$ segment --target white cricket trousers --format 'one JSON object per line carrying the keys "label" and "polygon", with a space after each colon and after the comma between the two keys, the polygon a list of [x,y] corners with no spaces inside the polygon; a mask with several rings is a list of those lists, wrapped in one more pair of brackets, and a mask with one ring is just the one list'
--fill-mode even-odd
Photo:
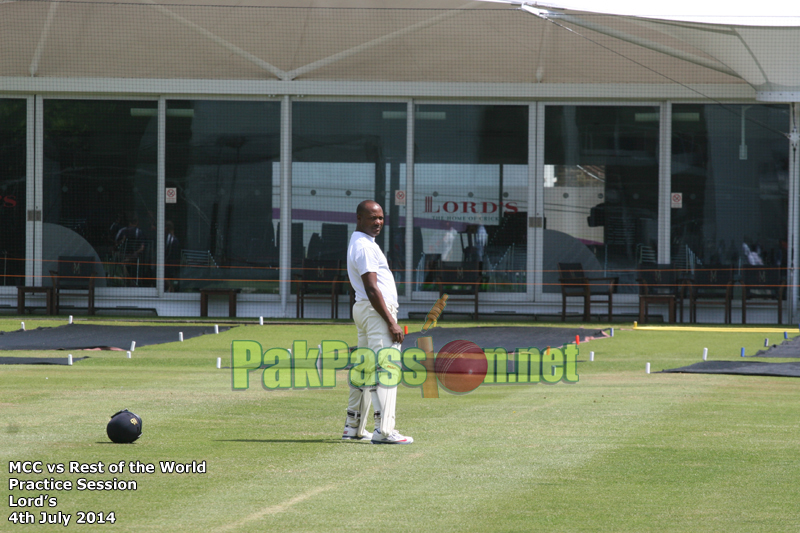
{"label": "white cricket trousers", "polygon": [[[357,435],[362,436],[366,425],[366,416],[372,399],[375,411],[375,428],[380,430],[382,434],[387,435],[395,429],[395,414],[397,386],[389,387],[379,385],[375,387],[356,388],[351,386],[347,411],[359,413],[360,417]],[[354,303],[353,316],[358,334],[358,347],[367,347],[377,354],[382,348],[391,347],[401,349],[401,344],[394,343],[386,322],[372,306],[368,299]],[[386,304],[395,321],[398,309],[394,306]]]}

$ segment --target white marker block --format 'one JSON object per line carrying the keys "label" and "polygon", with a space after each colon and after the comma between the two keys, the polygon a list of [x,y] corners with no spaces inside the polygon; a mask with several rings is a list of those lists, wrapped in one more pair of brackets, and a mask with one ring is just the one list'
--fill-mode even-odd
{"label": "white marker block", "polygon": [[135,351],[135,347],[136,343],[135,341],[131,341],[130,351],[132,352]]}
{"label": "white marker block", "polygon": [[612,328],[614,327],[610,328],[610,336],[613,337],[614,337],[614,328]]}
{"label": "white marker block", "polygon": [[131,356],[131,352],[129,351],[127,351],[127,358],[129,358],[130,360]]}
{"label": "white marker block", "polygon": [[69,317],[69,324],[73,324],[73,317],[71,314]]}
{"label": "white marker block", "polygon": [[183,332],[179,332],[179,341],[182,342],[184,341]]}
{"label": "white marker block", "polygon": [[594,361],[594,351],[591,351],[590,354],[590,361]]}
{"label": "white marker block", "polygon": [[647,362],[646,365],[646,373],[649,374],[650,374],[651,367],[649,362]]}
{"label": "white marker block", "polygon": [[217,334],[219,333],[219,327],[218,325],[214,325],[214,333]]}
{"label": "white marker block", "polygon": [[768,347],[769,345],[769,340],[770,339],[766,338],[765,339],[764,347]]}
{"label": "white marker block", "polygon": [[704,348],[703,351],[703,360],[706,361],[707,359],[708,352],[708,348]]}
{"label": "white marker block", "polygon": [[25,331],[25,323],[23,322],[21,322],[21,330],[24,331]]}
{"label": "white marker block", "polygon": [[217,369],[221,369],[221,357],[218,357],[217,360],[216,367]]}
{"label": "white marker block", "polygon": [[72,354],[68,354],[67,364],[71,366],[72,364],[73,366],[73,358]]}
{"label": "white marker block", "polygon": [[263,316],[260,316],[259,319],[259,325],[264,325],[264,320]]}

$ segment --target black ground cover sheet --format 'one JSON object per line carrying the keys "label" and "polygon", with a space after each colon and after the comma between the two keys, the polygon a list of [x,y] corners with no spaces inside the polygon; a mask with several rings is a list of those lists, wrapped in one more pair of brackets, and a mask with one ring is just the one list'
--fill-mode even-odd
{"label": "black ground cover sheet", "polygon": [[[129,326],[71,324],[55,327],[44,327],[24,331],[0,332],[0,350],[61,350],[106,349],[129,350],[133,340],[137,347],[174,342],[179,342],[179,333],[182,332],[184,340],[214,332],[214,326]],[[230,328],[220,326],[218,330],[223,331]]]}
{"label": "black ground cover sheet", "polygon": [[549,347],[560,347],[566,344],[574,343],[577,335],[582,343],[592,339],[603,338],[609,336],[608,332],[598,329],[547,327],[485,327],[447,328],[435,327],[424,333],[418,332],[410,332],[405,337],[403,344],[403,350],[415,346],[418,338],[428,336],[432,337],[434,347],[437,351],[448,342],[455,340],[465,340],[473,342],[482,348],[505,348],[507,352],[511,353],[517,348],[531,348],[545,349]]}
{"label": "black ground cover sheet", "polygon": [[762,357],[793,358],[800,358],[800,336],[797,336],[791,339],[785,340],[780,344],[773,344],[767,348],[769,349],[758,351],[755,356]]}
{"label": "black ground cover sheet", "polygon": [[800,362],[773,363],[750,361],[704,361],[692,365],[668,370],[663,370],[664,373],[691,373],[748,375],[771,376],[800,377]]}

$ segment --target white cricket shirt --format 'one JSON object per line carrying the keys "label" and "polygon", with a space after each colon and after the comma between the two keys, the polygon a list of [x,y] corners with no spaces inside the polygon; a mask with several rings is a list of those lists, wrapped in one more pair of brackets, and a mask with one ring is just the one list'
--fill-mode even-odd
{"label": "white cricket shirt", "polygon": [[348,246],[347,263],[348,276],[351,284],[354,288],[356,293],[356,301],[369,300],[361,275],[370,272],[375,272],[377,276],[377,284],[386,303],[396,308],[398,304],[397,293],[394,278],[384,254],[376,243],[374,238],[360,231],[355,231],[352,235]]}

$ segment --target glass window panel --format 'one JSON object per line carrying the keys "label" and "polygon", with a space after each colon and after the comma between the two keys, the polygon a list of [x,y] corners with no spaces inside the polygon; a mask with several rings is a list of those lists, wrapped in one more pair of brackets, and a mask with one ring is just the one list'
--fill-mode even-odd
{"label": "glass window panel", "polygon": [[[43,231],[43,275],[58,270],[56,261],[63,256],[78,256],[91,257],[98,262],[95,266],[96,286],[155,287],[156,189],[157,128],[156,101],[122,101],[44,100]],[[119,230],[130,225],[127,239]]]}
{"label": "glass window panel", "polygon": [[235,287],[247,292],[277,293],[279,257],[277,237],[279,214],[280,166],[280,102],[213,101],[198,100],[194,101],[168,101],[166,115],[166,188],[177,188],[176,203],[167,203],[165,214],[165,290],[185,292],[207,287]]}
{"label": "glass window panel", "polygon": [[[293,106],[292,205],[292,263],[295,269],[301,267],[304,259],[346,261],[346,248],[356,224],[356,207],[362,200],[373,199],[383,207],[385,218],[384,229],[376,240],[383,249],[398,282],[398,292],[403,293],[403,271],[405,267],[404,225],[405,207],[394,204],[394,191],[405,190],[406,136],[406,103],[326,102],[295,102]],[[342,292],[347,288],[343,283]]]}
{"label": "glass window panel", "polygon": [[415,178],[414,243],[415,291],[436,290],[434,268],[439,260],[469,265],[478,260],[482,263],[483,281],[480,290],[486,292],[526,292],[528,146],[528,106],[456,105],[418,105],[415,118]]}
{"label": "glass window panel", "polygon": [[26,222],[25,218],[26,204],[26,156],[27,152],[26,137],[27,122],[26,99],[0,99],[0,229],[0,252],[2,256],[2,286],[24,285]]}
{"label": "glass window panel", "polygon": [[632,106],[547,106],[545,113],[545,134],[543,284],[543,292],[559,292],[558,262],[580,262],[589,276],[620,276],[619,292],[636,292],[635,269],[639,261],[656,258],[658,227],[658,162],[659,108]]}
{"label": "glass window panel", "polygon": [[672,191],[682,193],[682,206],[671,209],[672,255],[674,261],[692,265],[734,265],[759,264],[786,267],[787,261],[788,180],[788,142],[782,132],[789,132],[789,107],[784,105],[701,105],[675,104],[673,108],[672,167]]}

